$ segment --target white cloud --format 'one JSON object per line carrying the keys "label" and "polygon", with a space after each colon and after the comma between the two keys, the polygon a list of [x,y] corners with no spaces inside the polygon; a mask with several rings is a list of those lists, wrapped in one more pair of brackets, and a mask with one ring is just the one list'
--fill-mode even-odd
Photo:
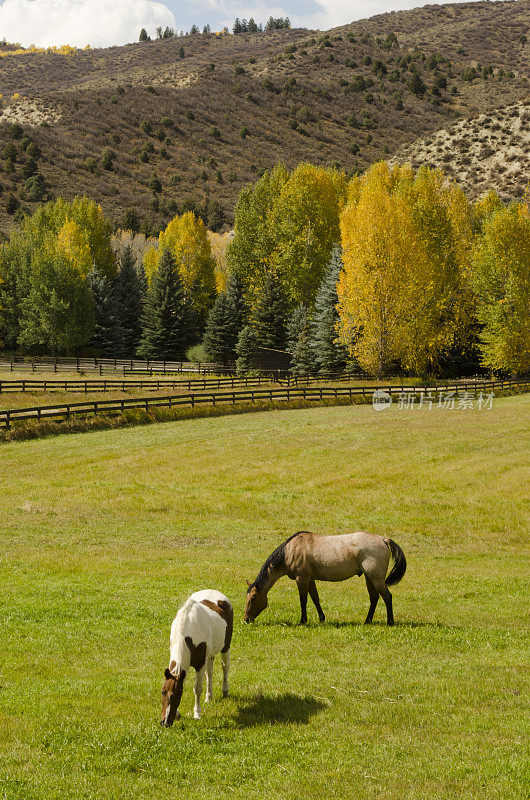
{"label": "white cloud", "polygon": [[5,0],[0,5],[0,35],[5,36],[8,41],[27,45],[48,46],[68,44],[79,47],[89,44],[95,47],[104,47],[136,41],[142,27],[153,33],[157,26],[175,26],[175,19],[172,13],[164,4],[150,0]]}
{"label": "white cloud", "polygon": [[384,0],[313,0],[320,10],[313,13],[304,15],[293,14],[293,20],[296,25],[312,28],[325,29],[346,24],[356,20],[362,19],[386,12],[413,9],[429,3],[442,4],[461,2],[461,0],[422,0]]}

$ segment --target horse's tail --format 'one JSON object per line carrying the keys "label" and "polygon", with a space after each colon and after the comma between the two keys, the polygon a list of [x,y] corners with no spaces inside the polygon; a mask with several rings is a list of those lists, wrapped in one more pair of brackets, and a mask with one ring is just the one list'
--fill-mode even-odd
{"label": "horse's tail", "polygon": [[397,584],[402,579],[405,574],[407,565],[405,556],[402,550],[397,543],[395,543],[392,539],[384,538],[385,542],[389,548],[392,557],[394,561],[393,567],[386,579],[386,585],[389,586]]}

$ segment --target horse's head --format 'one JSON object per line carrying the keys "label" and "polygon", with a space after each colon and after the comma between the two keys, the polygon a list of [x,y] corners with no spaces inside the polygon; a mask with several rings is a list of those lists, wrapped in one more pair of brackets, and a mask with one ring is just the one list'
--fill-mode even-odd
{"label": "horse's head", "polygon": [[162,702],[161,725],[165,727],[170,727],[173,723],[175,719],[180,719],[180,714],[178,710],[182,695],[184,682],[186,671],[181,669],[176,676],[166,667],[162,689]]}
{"label": "horse's head", "polygon": [[268,606],[267,591],[259,591],[255,585],[256,584],[251,584],[247,581],[248,586],[246,596],[246,604],[244,617],[244,621],[248,623],[254,621],[259,614]]}

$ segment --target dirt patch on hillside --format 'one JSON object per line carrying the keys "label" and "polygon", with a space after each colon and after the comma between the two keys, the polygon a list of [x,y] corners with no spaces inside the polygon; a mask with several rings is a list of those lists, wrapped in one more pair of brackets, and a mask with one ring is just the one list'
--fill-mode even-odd
{"label": "dirt patch on hillside", "polygon": [[37,101],[24,99],[15,101],[2,110],[0,110],[0,123],[6,122],[11,124],[16,123],[33,126],[39,125],[43,123],[52,124],[56,124],[61,118],[62,114],[58,109],[43,104]]}
{"label": "dirt patch on hillside", "polygon": [[470,196],[477,197],[493,188],[506,200],[522,197],[530,181],[530,103],[520,102],[503,108],[499,108],[470,119],[464,120],[447,129],[443,129],[399,150],[394,161],[411,163],[415,167],[423,164],[440,168],[462,185]]}

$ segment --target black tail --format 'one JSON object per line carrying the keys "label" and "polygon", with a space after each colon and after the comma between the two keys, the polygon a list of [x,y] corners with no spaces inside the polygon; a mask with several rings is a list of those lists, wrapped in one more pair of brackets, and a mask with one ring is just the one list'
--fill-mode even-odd
{"label": "black tail", "polygon": [[392,569],[386,579],[386,585],[389,586],[397,584],[402,579],[405,574],[407,565],[405,556],[401,548],[391,539],[385,538],[384,540],[390,550],[392,558],[394,559],[394,564]]}

